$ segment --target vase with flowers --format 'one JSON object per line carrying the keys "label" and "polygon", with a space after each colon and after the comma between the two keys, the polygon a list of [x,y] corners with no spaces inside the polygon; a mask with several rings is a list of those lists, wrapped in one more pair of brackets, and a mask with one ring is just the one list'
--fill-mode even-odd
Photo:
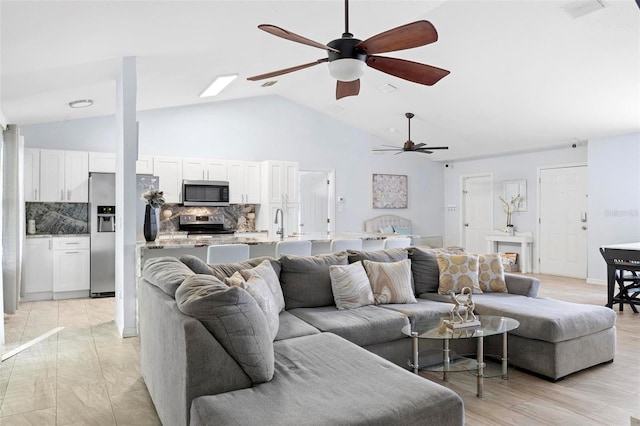
{"label": "vase with flowers", "polygon": [[504,211],[506,215],[506,225],[505,232],[509,235],[514,235],[513,214],[514,212],[518,211],[522,198],[520,194],[512,197],[508,203],[502,196],[498,198],[502,202]]}
{"label": "vase with flowers", "polygon": [[146,202],[145,211],[145,215],[143,229],[144,236],[146,241],[155,241],[157,234],[157,228],[156,209],[165,204],[164,196],[162,191],[155,189],[153,182],[146,187],[147,191],[143,192],[141,198]]}

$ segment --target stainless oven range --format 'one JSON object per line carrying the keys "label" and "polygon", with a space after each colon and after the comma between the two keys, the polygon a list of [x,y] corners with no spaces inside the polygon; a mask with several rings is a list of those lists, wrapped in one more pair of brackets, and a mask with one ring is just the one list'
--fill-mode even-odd
{"label": "stainless oven range", "polygon": [[204,235],[233,234],[236,230],[224,228],[224,219],[223,214],[218,214],[195,215],[191,214],[181,214],[179,218],[179,229],[182,231],[187,231],[189,235]]}

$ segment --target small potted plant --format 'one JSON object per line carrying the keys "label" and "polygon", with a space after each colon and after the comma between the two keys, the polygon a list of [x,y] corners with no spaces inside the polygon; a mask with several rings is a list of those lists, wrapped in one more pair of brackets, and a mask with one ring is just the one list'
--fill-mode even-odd
{"label": "small potted plant", "polygon": [[508,235],[514,235],[514,226],[512,221],[514,212],[517,211],[522,200],[521,194],[514,196],[508,203],[502,196],[498,198],[503,204],[503,208],[506,215],[506,224],[505,233]]}

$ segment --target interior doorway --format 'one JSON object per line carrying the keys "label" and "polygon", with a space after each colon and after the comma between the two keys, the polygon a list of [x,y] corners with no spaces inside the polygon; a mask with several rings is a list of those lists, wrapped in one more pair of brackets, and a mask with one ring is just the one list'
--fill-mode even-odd
{"label": "interior doorway", "polygon": [[462,176],[462,208],[461,217],[462,221],[461,234],[461,240],[466,252],[475,253],[484,253],[487,249],[487,241],[486,237],[493,232],[493,177],[489,174],[484,175]]}
{"label": "interior doorway", "polygon": [[332,232],[333,228],[333,216],[331,202],[333,190],[333,172],[329,171],[299,171],[300,193],[300,218],[299,222],[300,232],[306,234],[320,233],[325,234]]}
{"label": "interior doorway", "polygon": [[539,273],[585,279],[587,275],[587,165],[582,165],[543,168],[539,170],[540,199],[539,208]]}

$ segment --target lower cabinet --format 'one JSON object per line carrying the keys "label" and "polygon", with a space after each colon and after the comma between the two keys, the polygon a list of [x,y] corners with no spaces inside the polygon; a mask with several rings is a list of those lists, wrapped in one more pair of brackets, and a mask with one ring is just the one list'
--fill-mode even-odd
{"label": "lower cabinet", "polygon": [[64,237],[30,238],[25,241],[23,256],[22,289],[22,300],[27,301],[89,297],[90,283],[90,255],[89,236],[83,237]]}

